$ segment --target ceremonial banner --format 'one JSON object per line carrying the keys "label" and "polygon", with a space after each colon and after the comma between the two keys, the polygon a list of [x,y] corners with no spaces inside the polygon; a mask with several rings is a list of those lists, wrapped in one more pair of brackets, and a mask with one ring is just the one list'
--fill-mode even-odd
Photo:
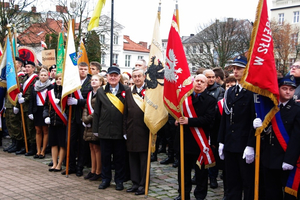
{"label": "ceremonial banner", "polygon": [[276,69],[273,50],[273,39],[271,33],[270,22],[268,16],[268,11],[267,4],[266,0],[260,0],[257,8],[256,19],[254,23],[249,51],[249,55],[248,62],[241,81],[242,86],[248,90],[269,98],[272,102],[272,107],[265,117],[261,118],[263,121],[263,126],[256,130],[256,135],[261,133],[264,128],[266,128],[278,110],[279,110],[277,106],[278,104],[279,93]]}
{"label": "ceremonial banner", "polygon": [[65,112],[65,109],[68,95],[71,94],[77,90],[81,89],[81,84],[78,67],[77,64],[77,59],[74,41],[74,39],[72,21],[70,19],[69,23],[67,43],[67,47],[66,49],[64,66],[62,76],[62,84],[63,88],[62,93],[62,99],[61,104],[62,112]]}
{"label": "ceremonial banner", "polygon": [[107,0],[99,0],[94,11],[93,12],[91,19],[88,26],[88,31],[90,31],[94,28],[99,26],[99,21],[102,9],[106,1]]}
{"label": "ceremonial banner", "polygon": [[[88,64],[89,67],[89,62],[87,54],[83,41],[81,40],[80,44],[80,48],[78,54],[78,64],[82,62],[84,62]],[[89,72],[91,75],[90,66],[89,68]]]}
{"label": "ceremonial banner", "polygon": [[6,75],[7,87],[7,91],[8,95],[7,96],[10,102],[15,106],[17,101],[17,96],[20,91],[18,87],[17,80],[17,79],[14,62],[14,55],[13,50],[11,47],[11,45],[9,37],[7,37],[6,50],[6,57],[7,55],[6,62]]}
{"label": "ceremonial banner", "polygon": [[186,97],[190,95],[193,91],[193,86],[188,65],[182,43],[179,35],[178,28],[175,15],[174,14],[169,35],[166,53],[166,62],[164,82],[164,98],[163,98],[165,106],[171,115],[176,119],[182,116],[182,111],[181,106]]}
{"label": "ceremonial banner", "polygon": [[154,27],[152,40],[149,57],[148,68],[146,75],[146,79],[147,89],[146,87],[144,102],[145,102],[144,121],[153,136],[151,144],[151,151],[154,152],[155,150],[156,133],[164,126],[168,119],[168,114],[163,104],[163,90],[164,80],[163,82],[164,74],[164,69],[162,47],[161,43],[160,30],[160,10],[159,10],[156,18]]}
{"label": "ceremonial banner", "polygon": [[1,44],[0,45],[0,58],[3,54],[3,50]]}
{"label": "ceremonial banner", "polygon": [[58,40],[57,53],[57,57],[56,66],[57,66],[56,70],[56,74],[61,73],[62,73],[63,69],[64,57],[64,41],[62,33],[60,31]]}

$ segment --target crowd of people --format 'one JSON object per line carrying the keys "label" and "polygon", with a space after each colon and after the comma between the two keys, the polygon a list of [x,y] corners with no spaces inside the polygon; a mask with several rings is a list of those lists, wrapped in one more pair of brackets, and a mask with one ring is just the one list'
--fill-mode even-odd
{"label": "crowd of people", "polygon": [[[36,159],[44,159],[47,148],[51,149],[52,162],[48,172],[61,172],[62,175],[71,174],[81,177],[85,166],[90,166],[90,172],[83,178],[92,181],[102,180],[98,188],[105,189],[110,186],[112,179],[116,183],[115,190],[124,190],[123,182],[131,180],[133,185],[125,191],[138,195],[145,194],[146,173],[148,150],[149,130],[144,121],[144,98],[147,87],[146,80],[147,65],[143,59],[137,61],[131,73],[121,73],[120,68],[112,66],[106,71],[101,71],[101,65],[97,62],[90,62],[90,66],[84,62],[79,63],[78,67],[82,88],[67,98],[67,105],[72,107],[72,117],[68,119],[68,108],[63,113],[60,106],[62,94],[62,74],[56,72],[56,66],[46,67],[37,67],[34,62],[23,60],[17,57],[16,65],[21,91],[18,95],[18,103],[14,107],[6,97],[5,104],[6,127],[13,143],[3,151],[19,155],[32,156]],[[178,169],[178,196],[175,200],[183,199],[181,192],[181,178],[179,124],[184,126],[184,199],[189,200],[193,184],[196,185],[194,195],[197,200],[205,200],[209,186],[214,189],[218,187],[217,177],[220,171],[224,186],[224,200],[254,199],[254,191],[255,129],[262,126],[262,119],[256,117],[254,99],[254,93],[243,88],[240,82],[247,64],[247,58],[242,55],[236,57],[231,65],[233,74],[226,73],[219,67],[212,69],[199,69],[193,79],[193,92],[186,100],[183,106],[184,116],[176,119],[169,115],[168,121],[157,134],[156,150],[151,156],[151,162],[157,161],[157,153],[167,152],[167,157],[159,164],[171,164]],[[280,115],[284,129],[289,140],[284,148],[271,122],[261,135],[260,198],[268,200],[298,199],[284,189],[291,171],[296,169],[299,174],[300,140],[300,61],[296,61],[290,68],[289,74],[278,79]],[[71,120],[70,134],[69,171],[62,171],[67,149],[67,120]],[[21,113],[25,118],[22,124]],[[24,139],[23,131],[27,131]],[[26,152],[25,143],[29,147]],[[112,170],[116,171],[112,178]]]}

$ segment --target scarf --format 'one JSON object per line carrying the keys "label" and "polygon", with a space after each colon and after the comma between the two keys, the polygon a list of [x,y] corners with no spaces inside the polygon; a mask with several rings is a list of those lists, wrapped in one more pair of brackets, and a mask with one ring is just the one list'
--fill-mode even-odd
{"label": "scarf", "polygon": [[50,84],[51,86],[51,82],[49,79],[44,83],[43,83],[39,80],[37,80],[34,86],[34,90],[37,91],[42,91],[48,87]]}

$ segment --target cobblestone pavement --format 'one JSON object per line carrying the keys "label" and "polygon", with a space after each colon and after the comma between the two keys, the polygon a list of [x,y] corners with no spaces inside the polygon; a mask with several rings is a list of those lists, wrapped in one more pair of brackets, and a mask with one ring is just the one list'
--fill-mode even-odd
{"label": "cobblestone pavement", "polygon": [[[46,159],[35,159],[31,156],[27,157],[23,155],[17,156],[13,153],[4,152],[0,146],[0,199],[10,200],[11,199],[82,199],[104,199],[108,200],[121,199],[142,199],[146,196],[136,196],[131,193],[127,193],[126,190],[132,186],[130,181],[124,183],[125,190],[121,191],[115,190],[115,185],[113,181],[111,182],[111,186],[104,190],[99,190],[98,187],[100,181],[93,182],[85,180],[81,177],[77,177],[74,173],[67,178],[59,173],[52,172],[48,172],[48,164],[51,160],[50,154],[46,154]],[[178,194],[177,190],[178,186],[177,181],[177,168],[173,168],[172,165],[163,165],[159,164],[159,161],[167,157],[165,154],[159,154],[158,158],[158,162],[151,162],[150,185],[148,196],[148,200],[157,199],[169,200],[175,198]],[[218,178],[219,187],[216,189],[209,188],[206,200],[221,200],[223,196],[223,182]],[[3,147],[7,147],[10,143],[10,139],[3,139]],[[84,172],[84,176],[88,173],[90,169],[85,167]],[[195,199],[192,193],[191,194],[192,199]]]}

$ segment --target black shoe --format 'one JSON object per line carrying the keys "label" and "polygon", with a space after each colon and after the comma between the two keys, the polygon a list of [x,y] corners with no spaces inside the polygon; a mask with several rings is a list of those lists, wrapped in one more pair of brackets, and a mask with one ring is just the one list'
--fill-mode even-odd
{"label": "black shoe", "polygon": [[[4,152],[8,152],[10,149],[14,148],[15,150],[13,152],[17,151],[17,147],[16,140],[14,139],[12,139],[12,144],[6,148],[3,149]],[[12,153],[11,151],[10,153]]]}
{"label": "black shoe", "polygon": [[[68,175],[76,173],[76,171],[74,170],[70,170],[69,168]],[[66,170],[60,173],[63,175],[66,175]]]}
{"label": "black shoe", "polygon": [[174,162],[174,158],[168,157],[167,158],[160,162],[160,164],[169,164]]}
{"label": "black shoe", "polygon": [[53,166],[53,161],[51,159],[51,161],[48,165],[49,167]]}
{"label": "black shoe", "polygon": [[218,184],[216,178],[210,178],[210,188],[214,189],[217,188],[218,188]]}
{"label": "black shoe", "polygon": [[14,153],[18,150],[16,145],[13,146],[6,151],[9,153]]}
{"label": "black shoe", "polygon": [[105,189],[110,186],[110,183],[107,181],[101,181],[103,182],[99,185],[98,189]]}
{"label": "black shoe", "polygon": [[92,178],[95,174],[90,172],[84,177],[84,179],[88,179]]}
{"label": "black shoe", "polygon": [[95,175],[88,180],[92,181],[95,181],[102,180],[102,174],[100,173],[101,174],[96,175],[98,174],[93,174]]}
{"label": "black shoe", "polygon": [[166,148],[162,148],[164,147],[160,148],[159,148],[157,152],[158,154],[162,153],[166,153]]}
{"label": "black shoe", "polygon": [[138,187],[132,187],[128,189],[127,188],[126,192],[136,192],[138,189]]}
{"label": "black shoe", "polygon": [[77,170],[76,172],[76,176],[79,177],[81,177],[83,175],[83,171],[81,170]]}
{"label": "black shoe", "polygon": [[26,153],[26,150],[24,146],[23,148],[22,148],[18,151],[15,152],[16,155],[21,155]]}
{"label": "black shoe", "polygon": [[177,160],[175,160],[172,166],[175,168],[177,168],[179,164],[179,161]]}
{"label": "black shoe", "polygon": [[58,169],[54,169],[53,172],[58,172],[62,171],[62,168]]}
{"label": "black shoe", "polygon": [[135,192],[135,195],[144,195],[145,193],[144,187],[143,189],[140,189]]}
{"label": "black shoe", "polygon": [[120,190],[119,191],[124,189],[123,183],[116,183],[116,190]]}
{"label": "black shoe", "polygon": [[[181,200],[181,198],[182,200],[181,195],[177,196],[174,200]],[[190,200],[190,197],[185,197],[185,200]]]}
{"label": "black shoe", "polygon": [[45,157],[45,155],[41,155],[43,154],[39,155],[39,159],[44,159]]}
{"label": "black shoe", "polygon": [[37,153],[36,150],[36,144],[34,143],[30,143],[29,148],[29,150],[26,154],[25,152],[25,156],[32,156],[36,154]]}
{"label": "black shoe", "polygon": [[157,161],[157,156],[151,155],[151,162]]}
{"label": "black shoe", "polygon": [[196,185],[196,176],[194,175],[191,180],[192,185]]}
{"label": "black shoe", "polygon": [[36,154],[32,157],[35,159],[39,158],[39,156],[40,155]]}
{"label": "black shoe", "polygon": [[50,172],[52,172],[56,169],[54,168],[49,168],[48,171]]}

